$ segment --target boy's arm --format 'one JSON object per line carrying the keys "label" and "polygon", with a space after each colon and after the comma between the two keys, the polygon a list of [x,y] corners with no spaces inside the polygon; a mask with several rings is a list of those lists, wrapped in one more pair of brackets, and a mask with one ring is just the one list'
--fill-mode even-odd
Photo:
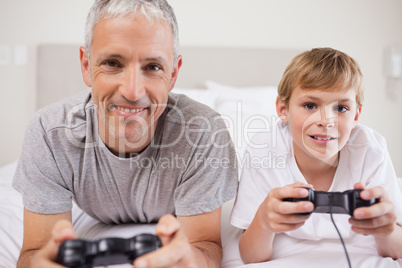
{"label": "boy's arm", "polygon": [[267,261],[271,259],[273,251],[273,240],[276,233],[294,230],[302,226],[309,216],[303,216],[298,214],[312,212],[314,208],[312,203],[307,201],[301,202],[283,202],[283,198],[304,198],[308,196],[308,191],[302,187],[309,186],[302,183],[298,182],[281,188],[276,188],[270,191],[267,197],[259,207],[253,220],[248,228],[243,234],[239,243],[239,248],[241,257],[244,263],[251,263]]}
{"label": "boy's arm", "polygon": [[389,235],[383,237],[381,236],[375,236],[377,247],[378,254],[384,257],[390,257],[394,259],[402,258],[402,228],[399,224],[395,224],[394,229]]}
{"label": "boy's arm", "polygon": [[[396,223],[397,218],[394,205],[390,200],[387,193],[383,187],[378,186],[373,188],[365,190],[361,192],[361,198],[367,200],[374,198],[379,199],[380,202],[369,207],[359,208],[354,211],[354,217],[349,220],[352,225],[352,229],[357,233],[367,235],[373,235],[377,245],[378,254],[384,257],[390,257],[394,259],[402,258],[402,227]],[[364,187],[361,183],[357,183],[354,188],[360,189],[364,189]]]}
{"label": "boy's arm", "polygon": [[[71,218],[71,211],[65,213],[50,215],[37,214],[24,209],[24,232],[23,243],[19,259],[17,263],[17,268],[36,267],[51,267],[51,262],[54,261],[58,251],[58,246],[63,242],[57,240],[64,240],[76,235],[71,231],[70,233],[61,236],[53,229],[57,222],[64,220],[64,226],[60,225],[60,228],[70,228],[72,231]],[[56,239],[53,239],[55,235],[57,236]]]}

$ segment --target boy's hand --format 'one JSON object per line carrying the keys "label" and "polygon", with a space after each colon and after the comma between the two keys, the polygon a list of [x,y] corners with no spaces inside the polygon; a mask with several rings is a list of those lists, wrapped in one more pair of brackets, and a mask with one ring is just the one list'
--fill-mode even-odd
{"label": "boy's hand", "polygon": [[282,199],[289,198],[306,198],[308,195],[308,190],[300,187],[306,187],[311,188],[312,186],[308,184],[304,184],[300,182],[296,182],[296,183],[279,188],[272,189],[269,193],[267,197],[260,206],[257,213],[258,213],[263,225],[272,232],[276,233],[294,230],[302,226],[309,216],[310,215],[299,215],[302,213],[308,213],[313,211],[314,207],[313,203],[308,201],[292,202],[286,202]]}
{"label": "boy's hand", "polygon": [[[394,204],[389,200],[387,193],[382,187],[378,186],[373,188],[362,191],[360,195],[362,199],[367,200],[374,198],[379,199],[379,202],[369,207],[364,207],[356,209],[353,214],[353,218],[348,219],[352,226],[352,230],[357,233],[367,235],[382,236],[386,236],[392,233],[396,225],[396,216]],[[358,183],[353,187],[356,189],[364,189],[364,185],[362,183]]]}

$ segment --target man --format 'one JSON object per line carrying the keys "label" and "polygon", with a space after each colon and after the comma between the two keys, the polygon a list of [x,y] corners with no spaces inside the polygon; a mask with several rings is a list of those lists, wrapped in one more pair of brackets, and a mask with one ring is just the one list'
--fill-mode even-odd
{"label": "man", "polygon": [[157,222],[156,233],[162,240],[163,248],[135,259],[134,267],[219,267],[222,253],[220,237],[220,208],[223,203],[235,197],[237,186],[237,175],[234,149],[224,123],[216,112],[184,96],[169,93],[174,87],[182,62],[182,57],[178,55],[178,40],[177,25],[173,11],[164,0],[97,0],[89,13],[86,28],[85,48],[80,48],[81,67],[84,80],[91,90],[46,108],[36,114],[29,125],[22,154],[13,183],[14,187],[22,193],[24,202],[24,240],[17,267],[60,267],[54,262],[60,244],[67,239],[76,237],[71,225],[72,199],[89,215],[103,222],[116,224],[130,222],[148,223]]}

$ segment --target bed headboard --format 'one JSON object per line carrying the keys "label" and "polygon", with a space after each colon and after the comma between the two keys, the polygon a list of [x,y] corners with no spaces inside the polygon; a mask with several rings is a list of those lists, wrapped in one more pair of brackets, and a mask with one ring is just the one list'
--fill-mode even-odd
{"label": "bed headboard", "polygon": [[[247,86],[277,86],[280,80],[284,70],[292,58],[298,54],[301,50],[249,48],[203,47],[182,47],[180,53],[183,57],[183,63],[176,86],[176,88],[204,88],[204,84],[206,80],[211,80],[220,83],[236,87]],[[79,45],[71,44],[47,44],[38,46],[37,107],[40,108],[56,101],[64,97],[73,95],[78,92],[86,88],[82,78],[79,59]]]}

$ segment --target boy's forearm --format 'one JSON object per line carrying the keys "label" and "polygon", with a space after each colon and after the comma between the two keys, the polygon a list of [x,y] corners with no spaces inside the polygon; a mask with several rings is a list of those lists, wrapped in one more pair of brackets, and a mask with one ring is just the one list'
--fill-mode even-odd
{"label": "boy's forearm", "polygon": [[396,225],[393,232],[389,235],[385,237],[375,237],[377,248],[378,254],[383,257],[390,257],[394,259],[402,258],[402,226],[398,224],[396,224]]}
{"label": "boy's forearm", "polygon": [[255,217],[247,230],[243,234],[240,240],[239,245],[239,249],[241,257],[244,263],[252,263],[268,261],[271,259],[273,250],[273,241],[275,234],[263,226],[260,221],[258,217],[258,211]]}

